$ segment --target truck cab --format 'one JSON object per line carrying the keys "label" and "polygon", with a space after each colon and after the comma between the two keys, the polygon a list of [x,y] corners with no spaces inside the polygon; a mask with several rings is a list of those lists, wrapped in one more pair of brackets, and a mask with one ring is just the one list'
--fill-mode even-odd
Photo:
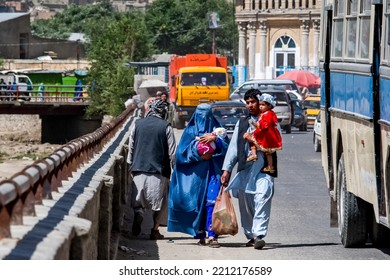
{"label": "truck cab", "polygon": [[214,54],[188,54],[184,56],[172,56],[169,66],[169,94],[171,106],[170,114],[174,127],[181,129],[185,127],[185,122],[189,120],[193,114],[197,106],[202,103],[211,103],[217,101],[222,101],[229,100],[230,88],[229,78],[227,66],[227,58]]}
{"label": "truck cab", "polygon": [[23,99],[29,101],[31,98],[33,86],[33,84],[30,78],[26,75],[11,73],[7,72],[9,73],[1,73],[0,75],[0,79],[3,79],[6,85],[16,86],[16,92],[12,92],[11,94],[16,96],[20,96],[22,100]]}
{"label": "truck cab", "polygon": [[217,101],[229,100],[229,84],[228,75],[226,69],[221,67],[197,66],[193,67],[185,67],[181,68],[173,80],[175,85],[176,95],[175,93],[176,99],[174,104],[176,105],[173,121],[176,128],[184,128],[185,122],[189,120],[194,112],[197,106],[202,103],[211,103]]}

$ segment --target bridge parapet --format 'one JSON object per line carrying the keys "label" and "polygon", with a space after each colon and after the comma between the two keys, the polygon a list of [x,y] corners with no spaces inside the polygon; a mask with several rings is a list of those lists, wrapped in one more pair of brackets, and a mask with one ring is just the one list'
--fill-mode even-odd
{"label": "bridge parapet", "polygon": [[7,180],[0,182],[0,259],[115,259],[118,236],[129,184],[128,167],[126,162],[128,134],[130,125],[142,112],[133,102],[125,112],[108,124],[104,125],[94,132],[76,139],[63,146],[45,159],[38,161],[24,169]]}
{"label": "bridge parapet", "polygon": [[[26,86],[15,86],[15,89],[11,89],[4,86],[0,84],[0,103],[11,103],[17,101],[26,102],[30,101],[36,103],[61,103],[87,102],[91,101],[89,95],[90,89],[88,85],[80,85],[78,90],[76,91],[74,85],[46,85],[44,90],[30,89],[26,89]],[[31,88],[39,88],[40,85],[31,85]]]}

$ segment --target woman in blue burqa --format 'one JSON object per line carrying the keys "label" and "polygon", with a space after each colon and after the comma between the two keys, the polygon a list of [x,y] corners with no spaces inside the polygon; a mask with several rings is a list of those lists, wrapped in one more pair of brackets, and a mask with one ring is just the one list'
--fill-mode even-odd
{"label": "woman in blue burqa", "polygon": [[[211,229],[212,213],[220,187],[220,177],[222,173],[222,164],[228,147],[229,141],[227,135],[217,136],[211,132],[216,128],[221,127],[218,121],[213,117],[210,105],[206,104],[200,104],[189,121],[183,133],[178,146],[176,154],[176,162],[170,183],[168,200],[168,223],[167,230],[170,232],[182,232],[194,236],[194,238],[199,239],[198,245],[208,245],[214,248],[220,247],[217,237]],[[211,154],[200,155],[198,151],[198,142],[207,143],[215,142],[215,151]]]}

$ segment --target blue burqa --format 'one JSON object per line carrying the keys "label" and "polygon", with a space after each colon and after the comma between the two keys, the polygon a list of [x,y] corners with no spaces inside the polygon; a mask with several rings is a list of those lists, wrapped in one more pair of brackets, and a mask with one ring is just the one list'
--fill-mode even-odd
{"label": "blue burqa", "polygon": [[176,154],[176,164],[173,172],[169,189],[168,216],[168,221],[167,230],[170,232],[182,232],[195,236],[198,232],[206,210],[206,198],[208,186],[211,177],[215,181],[220,182],[221,170],[229,142],[227,137],[218,140],[217,147],[210,160],[205,160],[201,158],[197,151],[197,147],[198,141],[194,138],[212,132],[214,128],[221,127],[218,121],[213,117],[210,105],[206,104],[202,104],[197,107],[195,112],[189,121],[184,131],[178,146]]}

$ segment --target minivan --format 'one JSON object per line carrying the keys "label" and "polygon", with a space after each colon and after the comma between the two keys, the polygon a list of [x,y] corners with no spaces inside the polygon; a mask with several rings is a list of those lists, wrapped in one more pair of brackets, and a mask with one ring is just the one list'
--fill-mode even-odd
{"label": "minivan", "polygon": [[[274,108],[275,113],[277,113],[279,122],[282,129],[286,131],[287,134],[291,133],[291,128],[294,124],[294,110],[290,96],[287,91],[293,91],[299,93],[299,89],[294,80],[270,79],[256,79],[254,80],[250,80],[241,84],[238,88],[233,91],[230,97],[231,100],[239,100],[243,102],[245,92],[251,89],[258,89],[263,93],[267,93],[272,95],[276,98],[277,104],[276,108]],[[279,100],[279,106],[278,103],[278,98]],[[275,96],[275,94],[279,96]]]}

